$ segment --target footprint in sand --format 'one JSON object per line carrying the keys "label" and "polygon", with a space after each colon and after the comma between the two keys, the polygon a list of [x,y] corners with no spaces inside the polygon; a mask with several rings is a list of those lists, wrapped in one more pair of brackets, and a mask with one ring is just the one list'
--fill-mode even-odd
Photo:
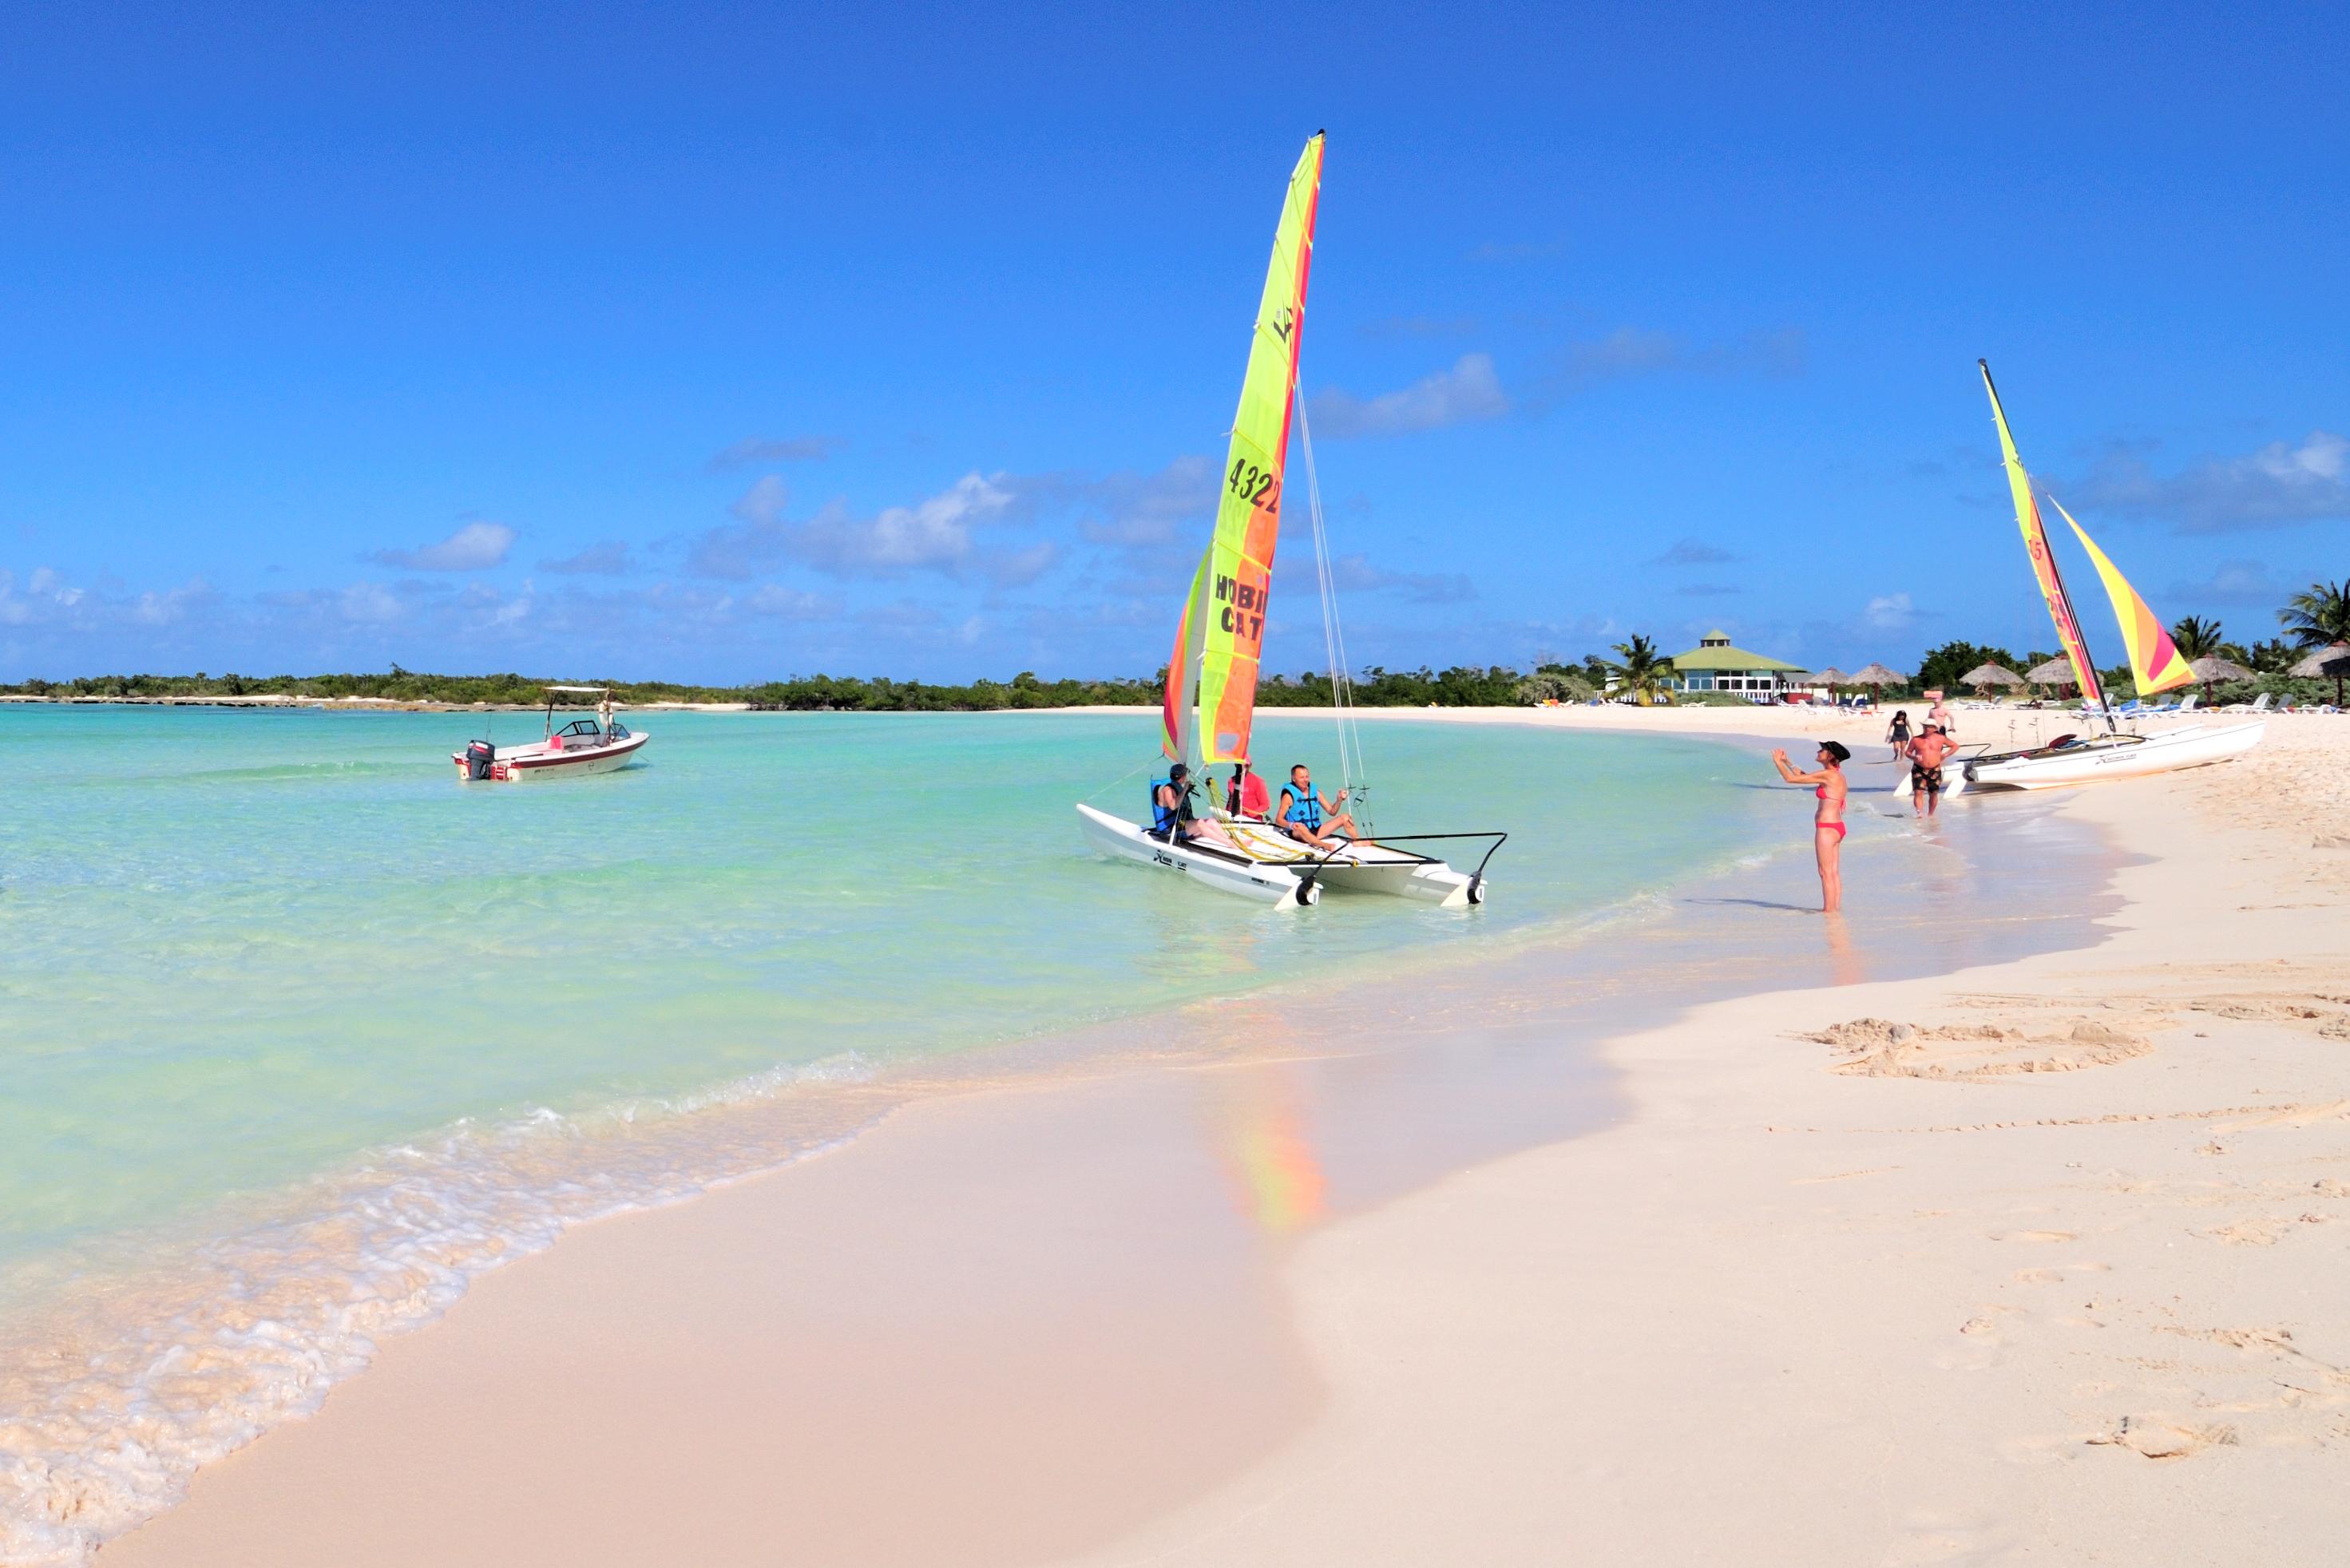
{"label": "footprint in sand", "polygon": [[1933,1356],[1933,1365],[1940,1370],[1974,1371],[1989,1368],[2002,1358],[2004,1342],[1998,1319],[2019,1309],[1989,1303],[1959,1326],[1957,1342],[1947,1345]]}
{"label": "footprint in sand", "polygon": [[2098,1262],[2085,1262],[2050,1267],[2033,1268],[2021,1271],[2012,1276],[2014,1282],[2030,1285],[2041,1285],[2063,1283],[2080,1275],[2110,1272],[2111,1264]]}
{"label": "footprint in sand", "polygon": [[2021,1231],[1988,1233],[1988,1239],[1997,1241],[2015,1241],[2050,1243],[2070,1242],[2078,1239],[2075,1233],[2049,1230],[2025,1230]]}
{"label": "footprint in sand", "polygon": [[2124,1448],[2149,1459],[2165,1460],[2187,1458],[2210,1446],[2234,1446],[2240,1439],[2233,1426],[2199,1426],[2178,1422],[2161,1413],[2125,1416],[2112,1430],[2088,1438],[2088,1445]]}

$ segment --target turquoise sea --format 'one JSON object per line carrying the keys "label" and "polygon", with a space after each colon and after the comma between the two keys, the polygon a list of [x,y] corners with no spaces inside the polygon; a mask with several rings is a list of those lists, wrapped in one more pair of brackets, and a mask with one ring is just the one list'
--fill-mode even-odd
{"label": "turquoise sea", "polygon": [[[63,1484],[85,1489],[90,1533],[167,1499],[192,1467],[307,1403],[367,1359],[375,1334],[440,1311],[473,1274],[582,1219],[781,1162],[855,1130],[858,1090],[957,1068],[976,1049],[1299,980],[1463,956],[1600,921],[1789,835],[1790,803],[1755,783],[1752,754],[1712,742],[1405,722],[1366,725],[1378,825],[1389,832],[1507,827],[1486,906],[1463,912],[1334,895],[1313,910],[1279,913],[1087,852],[1070,807],[1079,798],[1139,815],[1157,722],[1137,714],[838,715],[632,713],[652,738],[637,767],[590,780],[463,786],[445,758],[473,735],[536,739],[536,715],[32,707],[0,710],[9,792],[0,846],[0,1559],[71,1555],[83,1537],[43,1522]],[[1259,754],[1336,773],[1332,727],[1273,714],[1260,721]]]}

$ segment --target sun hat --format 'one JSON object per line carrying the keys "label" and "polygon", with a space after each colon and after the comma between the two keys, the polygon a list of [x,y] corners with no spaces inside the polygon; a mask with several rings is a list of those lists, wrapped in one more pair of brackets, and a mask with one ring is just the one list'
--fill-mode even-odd
{"label": "sun hat", "polygon": [[1851,753],[1846,746],[1839,742],[1831,740],[1817,742],[1818,749],[1831,753],[1838,763],[1849,760]]}

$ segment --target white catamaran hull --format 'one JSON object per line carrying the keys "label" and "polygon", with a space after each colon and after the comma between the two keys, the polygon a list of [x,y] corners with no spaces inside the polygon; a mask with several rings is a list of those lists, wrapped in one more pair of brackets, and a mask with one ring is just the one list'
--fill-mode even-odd
{"label": "white catamaran hull", "polygon": [[1172,844],[1147,834],[1140,826],[1084,805],[1076,806],[1087,840],[1097,848],[1116,857],[1183,873],[1214,888],[1274,903],[1278,909],[1316,903],[1325,889],[1405,898],[1449,908],[1462,908],[1483,901],[1482,881],[1440,861],[1371,846],[1350,846],[1326,859],[1266,827],[1247,822],[1224,824],[1254,859],[1187,843]]}
{"label": "white catamaran hull", "polygon": [[1086,838],[1095,848],[1114,857],[1180,873],[1222,890],[1271,903],[1277,909],[1287,909],[1318,901],[1321,888],[1302,888],[1300,879],[1286,867],[1257,866],[1228,856],[1167,842],[1149,836],[1139,826],[1082,804],[1076,806]]}
{"label": "white catamaran hull", "polygon": [[2062,748],[1978,759],[1964,765],[1964,784],[1978,790],[2028,789],[2065,786],[2176,771],[2227,762],[2251,751],[2263,738],[2265,722],[2213,727],[2201,725],[2146,736],[2099,737]]}

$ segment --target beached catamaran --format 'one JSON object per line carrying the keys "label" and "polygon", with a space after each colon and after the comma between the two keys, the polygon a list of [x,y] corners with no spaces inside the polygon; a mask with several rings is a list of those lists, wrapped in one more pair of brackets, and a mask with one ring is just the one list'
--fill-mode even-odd
{"label": "beached catamaran", "polygon": [[[1248,763],[1271,577],[1283,510],[1287,452],[1294,420],[1305,458],[1308,508],[1315,540],[1335,701],[1340,712],[1340,778],[1366,841],[1314,848],[1264,821],[1233,815],[1210,799],[1199,812],[1220,824],[1232,849],[1155,826],[1157,777],[1144,826],[1082,804],[1076,807],[1087,841],[1109,855],[1182,874],[1214,888],[1292,909],[1317,902],[1324,888],[1407,897],[1456,908],[1483,901],[1484,866],[1505,836],[1492,833],[1369,836],[1359,742],[1349,713],[1350,697],[1310,445],[1297,393],[1297,371],[1325,138],[1318,131],[1307,143],[1289,180],[1225,464],[1214,529],[1179,616],[1164,694],[1162,749],[1168,760],[1190,767]],[[1471,872],[1399,846],[1440,839],[1482,840],[1484,853]]]}
{"label": "beached catamaran", "polygon": [[[2104,734],[2067,735],[2033,749],[1965,758],[1961,788],[2032,789],[2162,773],[2231,760],[2258,745],[2265,730],[2262,722],[2220,725],[2195,724],[2150,735],[2123,731],[2100,681],[2042,521],[2033,490],[1985,360],[1978,364],[1989,397],[2018,522],[2037,581],[2091,720],[2105,725]],[[2086,551],[2111,602],[2141,700],[2195,680],[2193,671],[2153,611],[2076,521],[2050,495],[2050,500]]]}

